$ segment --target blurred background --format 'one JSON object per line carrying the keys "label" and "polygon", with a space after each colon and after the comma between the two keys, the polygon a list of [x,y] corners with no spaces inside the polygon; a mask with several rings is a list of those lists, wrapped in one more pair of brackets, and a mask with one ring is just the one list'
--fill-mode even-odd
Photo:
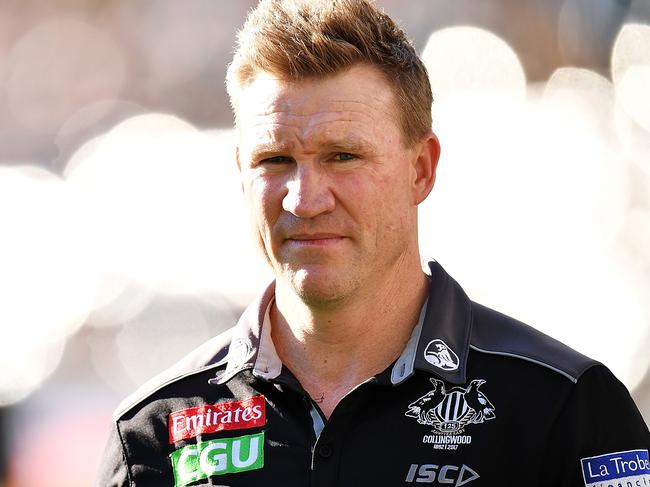
{"label": "blurred background", "polygon": [[[0,486],[90,486],[106,439],[112,411],[125,395],[205,340],[233,324],[243,308],[272,278],[251,247],[233,155],[231,116],[223,82],[237,30],[253,2],[228,0],[0,0]],[[650,0],[379,0],[379,4],[401,24],[425,59],[434,89],[433,121],[443,148],[436,187],[420,210],[423,255],[437,259],[475,300],[521,319],[608,365],[629,388],[647,421],[650,417]]]}

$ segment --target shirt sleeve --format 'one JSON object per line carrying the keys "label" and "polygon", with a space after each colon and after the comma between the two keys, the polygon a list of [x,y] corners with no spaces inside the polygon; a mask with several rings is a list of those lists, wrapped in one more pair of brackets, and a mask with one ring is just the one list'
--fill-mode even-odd
{"label": "shirt sleeve", "polygon": [[122,441],[116,424],[114,424],[109,437],[103,456],[95,483],[95,487],[128,487],[132,485],[130,481],[128,467],[124,452]]}
{"label": "shirt sleeve", "polygon": [[[637,476],[646,476],[650,481],[650,466],[648,462],[648,451],[650,447],[650,434],[646,424],[625,386],[604,366],[598,365],[587,370],[579,379],[549,433],[547,444],[541,447],[545,451],[541,485],[545,487],[569,487],[599,485],[618,485],[617,480]],[[639,484],[632,481],[631,485],[645,485],[643,481]]]}

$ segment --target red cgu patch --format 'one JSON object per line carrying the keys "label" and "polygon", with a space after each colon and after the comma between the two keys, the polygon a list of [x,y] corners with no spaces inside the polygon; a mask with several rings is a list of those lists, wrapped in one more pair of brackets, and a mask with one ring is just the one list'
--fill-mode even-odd
{"label": "red cgu patch", "polygon": [[244,400],[206,405],[172,412],[169,416],[169,442],[174,443],[186,439],[195,437],[200,434],[229,430],[245,429],[263,426],[266,422],[265,409],[265,397],[260,395]]}

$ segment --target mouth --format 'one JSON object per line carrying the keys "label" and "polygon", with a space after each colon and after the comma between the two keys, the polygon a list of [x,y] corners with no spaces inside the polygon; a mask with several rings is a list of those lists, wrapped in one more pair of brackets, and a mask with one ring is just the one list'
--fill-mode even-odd
{"label": "mouth", "polygon": [[289,243],[300,246],[322,246],[333,245],[343,241],[346,237],[338,234],[326,233],[316,233],[312,234],[300,234],[292,235],[285,240]]}

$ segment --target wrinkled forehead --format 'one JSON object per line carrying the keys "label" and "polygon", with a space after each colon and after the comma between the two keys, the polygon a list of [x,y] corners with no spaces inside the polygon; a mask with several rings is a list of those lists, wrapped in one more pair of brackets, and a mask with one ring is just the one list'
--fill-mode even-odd
{"label": "wrinkled forehead", "polygon": [[322,92],[318,88],[320,83],[311,81],[305,82],[287,81],[267,73],[261,73],[243,90],[239,106],[238,117],[239,127],[246,131],[261,124],[273,126],[280,126],[289,122],[296,121],[324,112],[324,108],[328,108],[332,105],[338,111],[345,109],[343,98],[336,104],[329,103],[327,107],[323,107]]}
{"label": "wrinkled forehead", "polygon": [[324,78],[313,78],[297,81],[285,79],[267,72],[260,72],[240,90],[236,111],[238,133],[241,138],[246,136],[261,125],[280,127],[286,124],[294,124],[307,120],[311,123],[324,123],[340,120],[370,122],[378,117],[397,123],[398,119],[395,99],[392,88],[377,69],[366,65],[360,65],[352,68],[345,72]]}

